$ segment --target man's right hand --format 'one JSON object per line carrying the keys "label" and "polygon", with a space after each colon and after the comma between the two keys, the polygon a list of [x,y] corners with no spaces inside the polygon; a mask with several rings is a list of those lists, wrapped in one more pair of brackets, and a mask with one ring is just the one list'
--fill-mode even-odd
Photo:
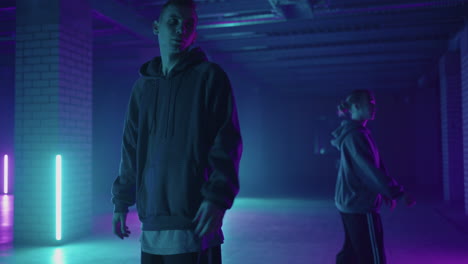
{"label": "man's right hand", "polygon": [[392,212],[396,206],[396,200],[389,198],[383,197],[384,203],[389,207]]}
{"label": "man's right hand", "polygon": [[126,225],[126,221],[127,213],[124,213],[114,212],[112,222],[113,229],[113,233],[119,237],[119,238],[124,239],[124,237],[128,237],[131,233],[127,226]]}
{"label": "man's right hand", "polygon": [[412,196],[405,192],[402,198],[405,203],[407,207],[411,207],[415,205],[416,203],[416,202]]}

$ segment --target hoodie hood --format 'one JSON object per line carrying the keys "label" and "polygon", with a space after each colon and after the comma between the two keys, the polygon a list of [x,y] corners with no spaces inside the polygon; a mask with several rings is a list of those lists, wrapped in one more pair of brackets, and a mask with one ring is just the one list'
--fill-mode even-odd
{"label": "hoodie hood", "polygon": [[341,146],[343,141],[348,134],[353,130],[362,129],[367,131],[367,128],[363,126],[360,122],[352,120],[343,120],[338,128],[331,133],[333,137],[332,141],[331,139],[331,144],[339,150],[341,149]]}
{"label": "hoodie hood", "polygon": [[168,76],[164,76],[162,72],[162,60],[160,56],[153,59],[145,63],[141,66],[139,71],[140,75],[144,77],[161,78],[170,78],[197,64],[204,62],[208,60],[205,54],[201,48],[197,47],[198,48],[189,48],[185,51],[184,51],[180,60],[174,67],[171,71]]}

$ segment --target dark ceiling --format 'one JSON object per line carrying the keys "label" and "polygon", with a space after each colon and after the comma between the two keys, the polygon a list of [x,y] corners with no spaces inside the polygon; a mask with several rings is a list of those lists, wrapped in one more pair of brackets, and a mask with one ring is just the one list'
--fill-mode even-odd
{"label": "dark ceiling", "polygon": [[[462,27],[468,16],[468,1],[462,0],[457,1],[401,0],[392,1],[378,0],[326,0],[322,1],[304,0],[198,0],[197,4],[199,17],[198,42],[213,58],[222,58],[223,62],[237,65],[254,77],[256,82],[271,88],[325,93],[357,88],[388,89],[410,89],[427,70],[435,66],[440,56],[449,48],[456,49],[450,41]],[[136,0],[92,0],[95,56],[123,62],[136,59],[131,51],[144,50],[155,50],[155,40],[151,33],[151,23],[156,17],[164,1]],[[0,1],[0,48],[4,49],[14,44],[15,14],[15,1]]]}

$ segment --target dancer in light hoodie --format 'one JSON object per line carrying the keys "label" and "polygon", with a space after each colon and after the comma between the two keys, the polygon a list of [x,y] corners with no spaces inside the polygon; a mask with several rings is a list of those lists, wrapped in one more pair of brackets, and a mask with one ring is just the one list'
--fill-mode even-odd
{"label": "dancer in light hoodie", "polygon": [[375,119],[375,97],[369,90],[354,90],[338,107],[340,117],[349,117],[332,134],[334,138],[331,143],[340,151],[340,160],[339,169],[335,192],[335,203],[341,215],[345,233],[345,240],[343,248],[337,255],[336,264],[375,264],[386,263],[382,224],[379,212],[383,200],[393,209],[396,204],[396,200],[404,200],[407,206],[412,206],[416,203],[405,191],[403,187],[388,175],[376,145],[367,126],[368,121]]}

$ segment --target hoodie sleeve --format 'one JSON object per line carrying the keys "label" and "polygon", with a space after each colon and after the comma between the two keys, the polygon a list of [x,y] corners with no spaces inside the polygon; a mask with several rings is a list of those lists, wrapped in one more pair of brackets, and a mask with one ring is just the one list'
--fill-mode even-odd
{"label": "hoodie sleeve", "polygon": [[202,187],[201,191],[204,198],[216,204],[225,209],[231,208],[235,197],[239,190],[239,185],[238,172],[240,159],[242,151],[242,142],[235,101],[230,83],[226,74],[221,68],[217,67],[208,77],[207,81],[208,101],[208,106],[210,113],[210,118],[209,122],[212,126],[212,131],[214,131],[214,141],[210,149],[208,156],[208,162],[211,169],[211,173],[208,180]]}
{"label": "hoodie sleeve", "polygon": [[360,131],[356,131],[351,133],[344,142],[344,147],[346,147],[352,157],[353,163],[358,174],[363,183],[370,189],[388,198],[397,199],[403,195],[403,187],[396,182],[392,177],[388,176],[381,160],[378,161],[371,143],[371,139],[364,133]]}
{"label": "hoodie sleeve", "polygon": [[136,165],[136,152],[138,137],[138,102],[134,86],[134,88],[127,109],[124,125],[124,129],[121,150],[121,160],[118,174],[112,186],[112,202],[114,205],[114,212],[128,212],[128,207],[133,206],[136,201],[136,172],[137,174]]}

